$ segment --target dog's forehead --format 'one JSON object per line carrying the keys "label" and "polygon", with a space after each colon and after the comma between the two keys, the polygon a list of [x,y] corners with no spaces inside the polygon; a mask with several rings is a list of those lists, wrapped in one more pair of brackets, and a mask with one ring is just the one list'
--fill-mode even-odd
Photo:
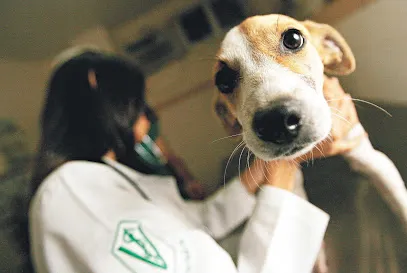
{"label": "dog's forehead", "polygon": [[305,34],[309,34],[307,30],[302,23],[290,17],[282,15],[272,14],[271,15],[255,16],[249,18],[244,21],[238,26],[242,33],[247,36],[251,43],[255,44],[259,42],[259,40],[264,41],[264,39],[269,41],[273,39],[279,40],[282,33],[288,29],[294,28],[299,30]]}
{"label": "dog's forehead", "polygon": [[219,55],[220,59],[228,63],[233,68],[238,69],[242,64],[238,62],[245,62],[249,59],[252,61],[259,60],[259,56],[268,56],[277,63],[285,67],[298,74],[309,74],[310,66],[315,62],[320,60],[315,50],[309,48],[313,47],[311,43],[307,43],[304,49],[294,54],[289,54],[282,52],[281,45],[282,34],[289,29],[297,29],[302,33],[306,40],[309,40],[310,34],[307,28],[300,22],[287,16],[273,14],[271,15],[255,16],[247,19],[228,33],[223,42]]}

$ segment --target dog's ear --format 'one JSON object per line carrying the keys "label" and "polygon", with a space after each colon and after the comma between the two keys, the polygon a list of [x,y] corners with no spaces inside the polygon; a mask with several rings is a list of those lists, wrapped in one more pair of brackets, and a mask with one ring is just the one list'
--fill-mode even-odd
{"label": "dog's ear", "polygon": [[236,117],[231,105],[227,98],[222,94],[217,93],[213,104],[214,111],[216,115],[220,120],[224,128],[228,134],[229,135],[236,135],[241,133],[242,132],[242,128]]}
{"label": "dog's ear", "polygon": [[346,75],[351,73],[356,69],[356,64],[354,56],[349,46],[341,34],[332,27],[328,25],[316,23],[312,21],[303,21],[303,25],[307,28],[311,35],[312,43],[316,48],[321,58],[325,68],[325,73],[336,75]]}

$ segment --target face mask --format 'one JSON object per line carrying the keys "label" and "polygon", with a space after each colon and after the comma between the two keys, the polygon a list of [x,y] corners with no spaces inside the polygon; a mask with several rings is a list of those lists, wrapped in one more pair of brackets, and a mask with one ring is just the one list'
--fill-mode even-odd
{"label": "face mask", "polygon": [[145,135],[140,143],[136,143],[134,147],[134,148],[138,155],[140,155],[143,159],[152,164],[156,165],[163,165],[167,163],[167,161],[163,154],[161,150],[151,138],[147,135]]}

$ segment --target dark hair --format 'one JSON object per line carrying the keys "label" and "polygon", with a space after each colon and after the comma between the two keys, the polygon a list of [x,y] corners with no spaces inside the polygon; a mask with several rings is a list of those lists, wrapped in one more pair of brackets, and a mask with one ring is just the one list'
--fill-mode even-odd
{"label": "dark hair", "polygon": [[145,79],[140,70],[130,62],[116,56],[89,51],[72,58],[57,67],[51,77],[48,85],[45,103],[41,118],[41,136],[37,156],[30,187],[30,195],[18,204],[19,225],[14,232],[18,243],[25,258],[23,272],[34,272],[30,255],[28,212],[29,201],[43,180],[54,170],[66,162],[74,160],[82,160],[100,162],[103,155],[110,150],[114,151],[118,160],[128,166],[134,156],[134,145],[133,126],[144,106]]}
{"label": "dark hair", "polygon": [[[100,161],[102,156],[109,150],[113,150],[118,160],[125,164],[129,154],[134,152],[134,145],[133,126],[144,104],[144,96],[145,82],[144,77],[140,70],[129,61],[110,55],[92,52],[86,52],[67,61],[58,67],[52,76],[48,86],[46,101],[41,119],[41,137],[36,167],[33,174],[32,188],[34,192],[45,177],[57,167],[68,161],[75,160]],[[95,83],[90,78],[90,72],[94,77]]]}

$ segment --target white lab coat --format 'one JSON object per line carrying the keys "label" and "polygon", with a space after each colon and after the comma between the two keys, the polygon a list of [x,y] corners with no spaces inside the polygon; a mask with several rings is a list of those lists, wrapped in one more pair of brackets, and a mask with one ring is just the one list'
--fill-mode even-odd
{"label": "white lab coat", "polygon": [[[141,174],[117,162],[106,162],[118,169],[135,182],[151,200],[147,200],[121,175],[107,165],[83,161],[74,161],[65,164],[50,175],[42,184],[31,203],[30,212],[30,229],[33,260],[38,273],[56,272],[118,273],[125,272],[150,273],[310,273],[320,248],[329,218],[326,213],[294,194],[271,186],[264,186],[256,197],[248,193],[237,178],[204,202],[186,202],[180,197],[174,178]],[[375,169],[376,157],[389,165],[386,169],[376,171],[389,173],[393,183],[403,184],[397,176],[397,170],[388,158],[375,151],[367,140],[367,144],[346,156],[353,165],[363,164],[363,170]],[[227,253],[215,241],[223,238],[249,218],[241,238],[236,266]],[[375,174],[381,184],[386,182],[386,177]],[[397,208],[407,208],[402,201]],[[407,196],[405,187],[401,186],[400,190]]]}
{"label": "white lab coat", "polygon": [[[41,273],[53,272],[58,273],[78,272],[117,273],[126,272],[149,273],[237,273],[258,273],[263,272],[306,273],[311,271],[319,250],[329,218],[327,214],[306,201],[289,192],[269,186],[264,186],[256,197],[249,194],[237,178],[207,200],[202,202],[186,202],[179,196],[175,180],[169,177],[163,177],[143,175],[117,162],[108,161],[138,184],[152,201],[145,200],[126,179],[107,165],[82,161],[74,161],[65,164],[50,175],[42,184],[32,202],[30,210],[30,223],[33,260],[37,271]],[[227,252],[220,247],[215,240],[226,236],[249,217],[249,220],[241,239],[238,261],[236,266]]]}

